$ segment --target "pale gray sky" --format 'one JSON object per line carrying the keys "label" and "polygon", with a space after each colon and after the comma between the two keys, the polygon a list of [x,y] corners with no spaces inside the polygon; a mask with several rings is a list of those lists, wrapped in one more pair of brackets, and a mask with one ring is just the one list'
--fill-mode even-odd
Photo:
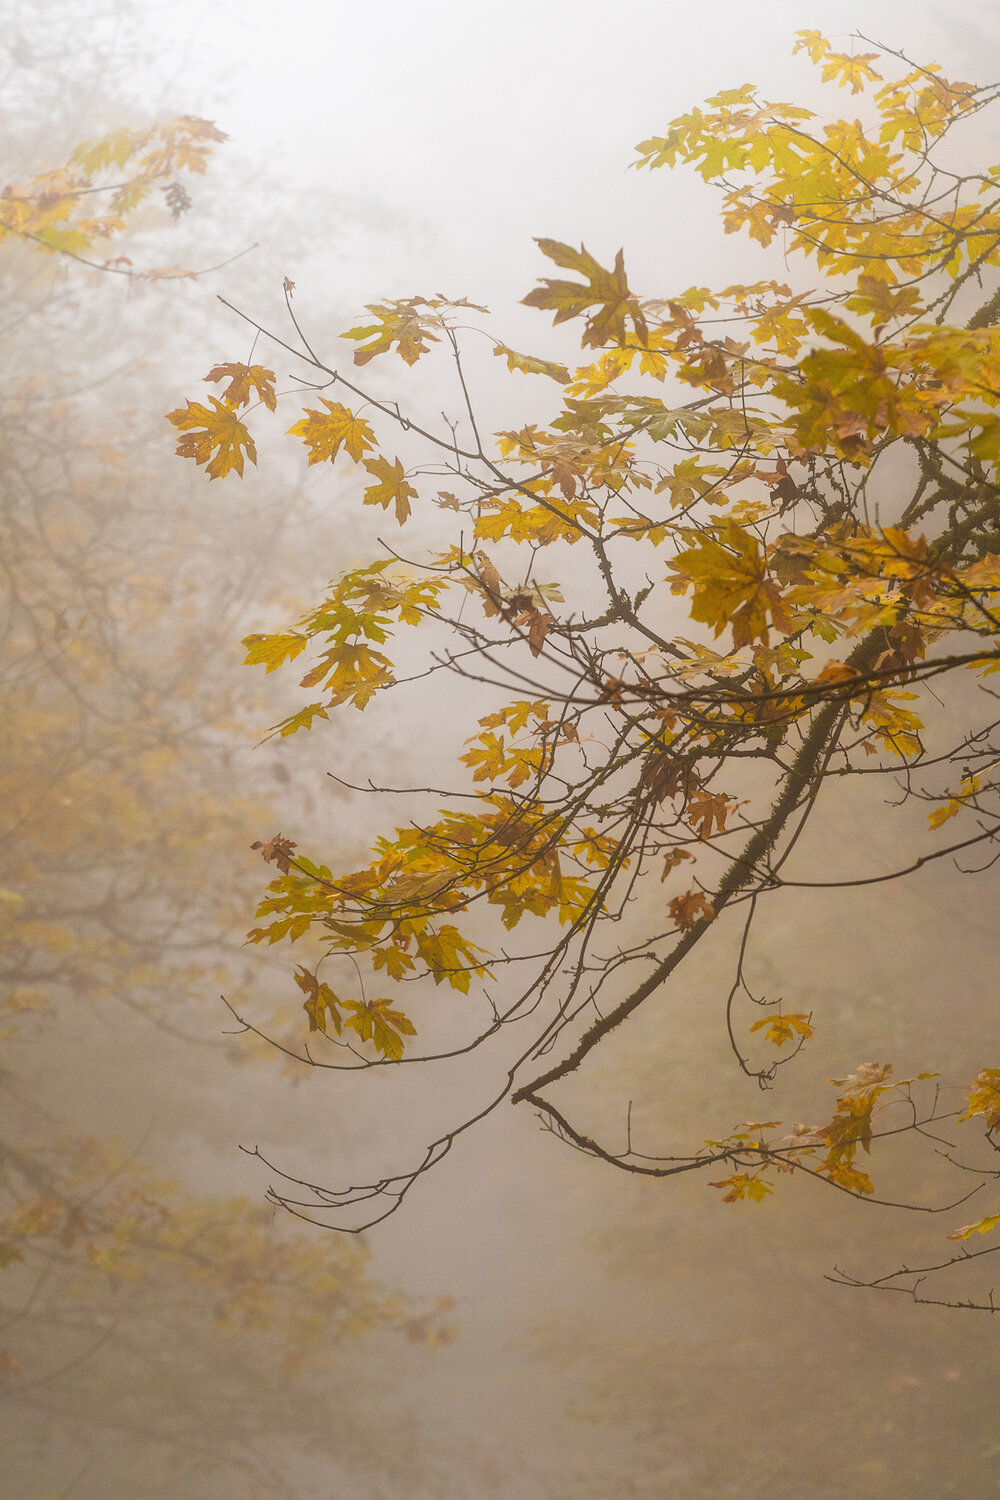
{"label": "pale gray sky", "polygon": [[923,60],[938,60],[948,75],[986,82],[1000,71],[1000,10],[989,0],[971,0],[959,9],[918,0],[819,0],[717,0],[710,6],[662,0],[508,0],[504,3],[313,0],[246,0],[239,4],[181,0],[177,5],[150,4],[150,20],[174,42],[189,35],[188,62],[174,83],[199,112],[207,108],[205,83],[214,75],[223,86],[217,115],[239,150],[258,153],[267,172],[286,174],[315,193],[317,226],[333,196],[354,199],[371,226],[395,227],[390,236],[349,236],[333,246],[326,270],[349,299],[362,301],[457,281],[473,297],[521,296],[539,270],[532,235],[585,240],[598,256],[625,244],[633,264],[674,284],[687,284],[704,264],[705,241],[691,230],[709,222],[711,194],[627,170],[636,142],[721,88],[752,80],[771,98],[815,98],[817,73],[804,55],[790,56],[796,29],[816,27],[849,47],[849,34],[858,30]]}

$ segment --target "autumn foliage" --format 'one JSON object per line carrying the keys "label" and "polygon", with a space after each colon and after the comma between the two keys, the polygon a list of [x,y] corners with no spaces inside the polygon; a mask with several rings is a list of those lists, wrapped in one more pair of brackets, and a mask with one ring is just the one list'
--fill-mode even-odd
{"label": "autumn foliage", "polygon": [[[0,199],[0,248],[11,320],[1,392],[4,709],[0,762],[4,863],[0,886],[0,1030],[4,1119],[0,1139],[0,1392],[20,1433],[17,1462],[22,1462],[49,1404],[70,1451],[83,1426],[173,1448],[173,1476],[188,1494],[201,1494],[202,1467],[214,1494],[227,1466],[242,1474],[241,1494],[261,1493],[251,1450],[254,1405],[235,1418],[269,1366],[290,1389],[326,1363],[332,1346],[379,1327],[423,1343],[446,1336],[442,1307],[421,1307],[373,1280],[368,1249],[275,1229],[273,1210],[231,1195],[212,1196],[154,1170],[144,1146],[81,1134],[74,1106],[98,1083],[88,1047],[106,1029],[118,1035],[115,1076],[133,1071],[126,1020],[136,1017],[194,1045],[206,1035],[197,1020],[240,954],[235,925],[249,889],[220,855],[245,839],[265,804],[246,788],[235,798],[219,750],[219,726],[247,723],[222,675],[205,670],[192,682],[191,658],[224,641],[257,544],[249,533],[245,557],[228,548],[225,574],[177,497],[166,525],[161,484],[132,410],[124,421],[102,380],[99,403],[45,362],[48,312],[58,326],[61,295],[69,304],[78,339],[111,339],[77,280],[124,276],[156,283],[197,274],[179,266],[140,269],[117,250],[137,207],[162,191],[161,229],[191,204],[179,174],[200,174],[221,132],[208,122],[186,117],[144,131],[121,130],[81,147],[66,165],[5,189]],[[59,1097],[59,1041],[79,1053],[69,1100]],[[194,1403],[171,1390],[171,1367],[190,1391],[193,1359],[202,1386]],[[254,375],[239,368],[224,394],[231,403]],[[94,1482],[114,1487],[107,1446]],[[240,1385],[240,1345],[257,1363]],[[18,364],[33,335],[44,356]]]}
{"label": "autumn foliage", "polygon": [[[742,924],[744,952],[760,902],[802,880],[792,855],[812,814],[855,775],[903,788],[897,817],[925,833],[922,856],[885,871],[858,859],[857,882],[882,881],[980,844],[988,857],[999,832],[994,674],[1000,669],[1000,292],[1000,166],[951,167],[964,127],[997,101],[1000,90],[956,81],[887,50],[838,53],[817,31],[800,31],[796,45],[865,117],[821,120],[809,109],[762,99],[751,85],[720,92],[638,147],[638,169],[690,167],[719,191],[723,226],[774,250],[776,279],[648,296],[630,283],[622,250],[609,268],[587,249],[540,238],[539,251],[558,269],[523,300],[579,334],[583,364],[519,353],[491,333],[475,305],[438,296],[372,304],[348,332],[355,368],[317,352],[285,283],[290,333],[254,326],[254,359],[272,339],[270,364],[216,366],[206,378],[223,391],[170,412],[180,451],[218,479],[256,459],[255,434],[276,413],[310,465],[333,464],[345,487],[407,526],[434,512],[454,520],[451,544],[428,551],[415,539],[336,579],[316,607],[282,631],[248,636],[246,662],[274,672],[298,660],[308,701],[273,729],[282,738],[407,687],[392,641],[409,630],[426,637],[424,706],[446,670],[492,694],[495,707],[469,726],[449,787],[418,790],[360,868],[345,871],[279,834],[254,846],[276,867],[250,942],[300,942],[311,956],[296,967],[317,1066],[365,1068],[420,1060],[421,1019],[440,985],[470,997],[455,1054],[486,1046],[516,1022],[517,1048],[500,1098],[530,1105],[553,1131],[587,1153],[641,1176],[703,1172],[728,1201],[766,1198],[784,1172],[873,1198],[869,1159],[881,1134],[921,1128],[948,1113],[931,1072],[900,1081],[889,1063],[864,1063],[838,1081],[815,1126],[750,1121],[721,1138],[685,1143],[656,1158],[600,1143],[557,1102],[556,1089],[724,923]],[[751,996],[739,974],[719,1003],[738,1067],[765,1084],[813,1035],[813,1013]],[[359,372],[398,357],[407,367],[439,354],[449,366],[459,412],[448,426],[423,425]],[[538,376],[534,421],[488,436],[475,388],[473,342],[484,334],[514,380]],[[384,1216],[469,1124],[461,1120],[400,1175],[349,1194],[314,1187],[314,1212],[349,1228]],[[963,1116],[994,1139],[995,1069],[985,1067]],[[295,355],[306,399],[269,367]],[[532,925],[519,948],[506,935]]]}
{"label": "autumn foliage", "polygon": [[106,257],[100,251],[127,228],[130,216],[155,192],[161,192],[172,217],[178,218],[189,210],[192,200],[180,174],[203,174],[213,147],[227,138],[212,122],[185,115],[141,130],[123,128],[79,145],[65,165],[37,175],[24,183],[8,184],[0,195],[0,239],[21,240],[46,254],[70,258],[107,271],[153,282],[178,277],[193,277],[196,273],[181,266],[135,268],[129,256]]}

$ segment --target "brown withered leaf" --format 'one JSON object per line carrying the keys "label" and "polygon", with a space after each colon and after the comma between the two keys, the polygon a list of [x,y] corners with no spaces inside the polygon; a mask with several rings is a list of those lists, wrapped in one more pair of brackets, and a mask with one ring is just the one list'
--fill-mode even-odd
{"label": "brown withered leaf", "polygon": [[778,503],[780,515],[797,502],[799,495],[798,487],[788,473],[784,459],[779,457],[773,472],[769,473],[759,469],[755,471],[755,477],[761,478],[769,488],[772,500]]}
{"label": "brown withered leaf", "polygon": [[712,836],[714,823],[716,831],[720,834],[725,831],[727,814],[737,805],[726,793],[713,794],[700,787],[694,787],[689,794],[686,811],[688,821],[702,840],[707,840]]}
{"label": "brown withered leaf", "polygon": [[488,618],[500,614],[504,603],[502,588],[502,581],[499,574],[484,551],[478,551],[476,556],[480,586],[484,597],[484,612]]}
{"label": "brown withered leaf", "polygon": [[698,785],[690,768],[682,760],[666,751],[657,750],[646,759],[642,773],[642,781],[649,789],[658,803],[681,792],[690,797]]}
{"label": "brown withered leaf", "polygon": [[529,645],[533,655],[537,657],[543,648],[546,636],[555,621],[552,615],[529,605],[516,615],[512,623],[518,628],[527,628]]}
{"label": "brown withered leaf", "polygon": [[266,862],[275,862],[281,873],[288,873],[293,852],[297,847],[296,843],[285,838],[279,833],[264,841],[255,841],[250,848],[255,851],[259,850]]}
{"label": "brown withered leaf", "polygon": [[665,879],[683,860],[690,860],[695,857],[688,851],[680,848],[676,848],[667,852],[664,858],[664,868],[661,877],[661,884]]}
{"label": "brown withered leaf", "polygon": [[708,922],[714,920],[715,914],[713,906],[703,892],[690,890],[668,902],[668,910],[671,918],[682,932],[689,931],[702,921]]}

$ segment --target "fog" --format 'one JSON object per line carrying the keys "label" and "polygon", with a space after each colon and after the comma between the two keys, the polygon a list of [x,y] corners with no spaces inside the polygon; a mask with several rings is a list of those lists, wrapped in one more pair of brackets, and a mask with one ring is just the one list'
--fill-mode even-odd
{"label": "fog", "polygon": [[[996,1494],[1000,1489],[996,1330],[990,1317],[835,1284],[834,1266],[864,1277],[943,1256],[940,1225],[795,1182],[767,1203],[724,1205],[702,1180],[635,1181],[562,1145],[529,1110],[498,1107],[415,1187],[398,1212],[359,1239],[291,1220],[264,1197],[277,1172],[333,1186],[412,1168],[433,1135],[484,1105],[504,1060],[324,1075],[244,1033],[221,997],[284,1046],[302,1048],[304,1020],[287,950],[242,946],[269,874],[249,845],[279,831],[352,869],[384,826],[412,815],[334,782],[421,785],[431,780],[477,693],[460,689],[430,713],[421,691],[280,742],[261,738],[301,701],[292,684],[242,668],[241,637],[295,618],[333,576],[375,554],[386,521],[361,510],[327,467],[301,464],[274,433],[245,477],[213,482],[176,457],[163,413],[204,396],[207,369],[247,358],[254,332],[219,297],[285,336],[283,277],[295,282],[295,312],[326,351],[368,302],[440,291],[490,306],[511,345],[564,359],[568,342],[520,300],[545,270],[532,236],[584,243],[606,264],[624,244],[631,282],[652,294],[774,273],[769,251],[721,235],[713,193],[690,174],[627,172],[636,144],[713,91],[754,80],[766,97],[814,102],[815,74],[790,52],[797,27],[863,33],[964,79],[1000,77],[1000,19],[993,4],[787,3],[427,3],[158,4],[158,0],[5,0],[0,9],[4,182],[60,166],[81,140],[189,113],[228,133],[176,223],[154,194],[121,244],[136,266],[194,268],[198,279],[128,280],[2,242],[0,436],[6,721],[0,791],[4,807],[2,1229],[0,1233],[0,1491],[14,1499],[521,1500],[780,1500]],[[737,932],[697,951],[679,984],[614,1038],[578,1095],[589,1128],[621,1133],[628,1110],[643,1151],[756,1117],[809,1118],[829,1080],[888,1050],[899,1074],[939,1068],[963,1080],[987,1064],[995,1036],[995,870],[973,883],[934,866],[891,888],[791,892],[774,899],[752,959],[754,983],[830,1020],[771,1096],[735,1072],[714,997],[728,986]],[[865,843],[873,868],[898,850],[875,791],[814,831],[808,858],[836,870]],[[488,430],[531,419],[531,405],[484,359],[473,365]],[[900,1149],[893,1166],[900,1195],[951,1192],[937,1163]],[[457,395],[419,366],[394,385],[433,417]],[[442,995],[439,1026],[461,1025],[462,1004]],[[411,547],[439,539],[432,520]]]}

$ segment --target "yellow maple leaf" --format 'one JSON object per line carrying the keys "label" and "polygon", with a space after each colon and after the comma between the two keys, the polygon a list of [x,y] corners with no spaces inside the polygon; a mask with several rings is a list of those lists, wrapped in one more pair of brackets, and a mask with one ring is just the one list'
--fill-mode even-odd
{"label": "yellow maple leaf", "polygon": [[568,369],[563,365],[534,356],[522,354],[498,342],[494,348],[494,355],[506,358],[508,371],[530,374],[542,374],[562,384],[569,383],[570,377]]}
{"label": "yellow maple leaf", "polygon": [[987,1130],[992,1132],[1000,1126],[1000,1069],[992,1069],[988,1068],[981,1071],[971,1086],[967,1095],[968,1109],[959,1119],[964,1120],[980,1115],[985,1118]]}
{"label": "yellow maple leaf", "polygon": [[301,729],[311,729],[316,718],[329,719],[325,706],[316,702],[308,705],[297,713],[282,721],[275,727],[280,737],[284,738],[296,733]]}
{"label": "yellow maple leaf", "polygon": [[578,252],[568,245],[546,238],[540,238],[535,241],[543,253],[558,266],[577,271],[587,278],[587,283],[542,278],[542,285],[522,299],[525,305],[553,311],[556,324],[586,313],[589,308],[596,307],[598,311],[588,317],[582,341],[583,345],[598,346],[607,343],[625,343],[627,317],[631,320],[640,343],[646,344],[648,331],[641,307],[628,288],[622,250],[618,251],[613,270],[604,269],[582,246]]}
{"label": "yellow maple leaf", "polygon": [[[914,757],[922,754],[923,748],[919,735],[923,727],[922,722],[917,715],[899,706],[898,699],[916,699],[916,694],[898,690],[885,690],[869,694],[862,716],[863,721],[873,726],[873,738],[882,742],[884,747],[902,758]],[[872,754],[876,746],[868,742],[865,748]]]}
{"label": "yellow maple leaf", "polygon": [[404,1045],[401,1034],[416,1035],[416,1028],[405,1014],[391,1008],[391,1002],[385,998],[365,1003],[356,1001],[343,1002],[345,1009],[351,1009],[354,1013],[346,1022],[347,1026],[357,1031],[362,1040],[371,1041],[374,1046],[387,1060],[396,1061],[403,1056]]}
{"label": "yellow maple leaf", "polygon": [[725,1203],[747,1200],[761,1202],[773,1191],[772,1186],[758,1176],[747,1173],[736,1173],[729,1177],[709,1184],[715,1188],[728,1188],[721,1201]]}
{"label": "yellow maple leaf", "polygon": [[242,644],[247,648],[247,655],[242,665],[265,665],[266,673],[271,673],[286,661],[294,660],[308,645],[308,638],[304,635],[289,633],[279,633],[268,635],[256,633],[243,638]]}
{"label": "yellow maple leaf", "polygon": [[179,408],[167,414],[167,419],[184,435],[179,439],[176,451],[179,456],[194,458],[197,464],[207,464],[207,472],[210,478],[222,477],[234,470],[242,477],[244,452],[254,465],[257,460],[255,444],[246,426],[240,421],[232,407],[210,395],[211,409],[200,403],[187,402],[185,408]]}
{"label": "yellow maple leaf", "polygon": [[78,167],[89,177],[110,166],[122,168],[137,149],[146,143],[148,137],[143,133],[121,128],[96,139],[82,143],[72,153],[69,158],[71,164]]}
{"label": "yellow maple leaf", "polygon": [[474,769],[473,780],[496,780],[502,774],[506,761],[505,741],[488,730],[471,742],[479,744],[483,748],[471,750],[458,759]]}
{"label": "yellow maple leaf", "polygon": [[306,996],[303,1008],[309,1017],[309,1030],[327,1032],[327,1016],[328,1014],[338,1036],[342,1029],[342,1022],[338,1007],[343,1004],[329,986],[318,980],[317,976],[303,966],[297,966],[293,976],[296,984]]}
{"label": "yellow maple leaf", "polygon": [[204,379],[209,382],[219,382],[229,379],[229,384],[222,394],[223,401],[235,409],[249,404],[255,391],[259,400],[271,410],[276,410],[276,394],[274,388],[275,375],[273,371],[258,365],[249,366],[239,363],[217,364]]}
{"label": "yellow maple leaf", "polygon": [[890,284],[881,276],[863,273],[858,276],[857,288],[844,304],[847,308],[869,317],[876,332],[893,320],[912,315],[922,307],[920,294],[914,287],[897,287]]}
{"label": "yellow maple leaf", "polygon": [[387,657],[359,642],[329,648],[319,663],[301,680],[301,686],[311,687],[322,681],[331,695],[325,707],[330,708],[349,701],[360,710],[364,709],[376,690],[393,685],[392,663]]}
{"label": "yellow maple leaf", "polygon": [[334,461],[342,445],[355,463],[360,462],[365,452],[376,448],[374,434],[367,422],[357,417],[345,406],[320,398],[323,406],[327,408],[326,413],[307,408],[305,417],[288,429],[290,435],[301,437],[310,450],[308,461],[310,465],[328,460]]}
{"label": "yellow maple leaf", "polygon": [[959,792],[951,795],[947,801],[933,809],[926,817],[932,830],[941,827],[946,821],[955,816],[974,799],[981,786],[981,774],[969,774],[963,778]]}
{"label": "yellow maple leaf", "polygon": [[443,327],[443,319],[434,309],[442,304],[438,301],[429,302],[418,297],[379,304],[369,304],[365,309],[376,317],[377,322],[347,330],[342,337],[368,342],[354,352],[354,364],[362,366],[377,355],[391,351],[395,343],[399,356],[409,365],[415,364],[422,354],[428,351],[429,344],[438,341],[438,335],[430,330]]}
{"label": "yellow maple leaf", "polygon": [[735,648],[768,639],[768,611],[776,628],[785,630],[789,623],[777,585],[768,577],[764,551],[755,537],[732,520],[727,520],[720,529],[721,541],[705,534],[677,554],[670,584],[674,592],[684,592],[689,585],[694,585],[691,618],[711,625],[717,637],[728,624],[732,629]]}
{"label": "yellow maple leaf", "polygon": [[879,53],[868,53],[851,55],[828,52],[826,64],[822,68],[822,81],[835,80],[843,86],[849,84],[852,93],[862,92],[867,81],[881,81],[883,76],[872,67],[872,61],[878,57]]}
{"label": "yellow maple leaf", "polygon": [[804,1039],[810,1038],[814,1034],[809,1016],[803,1013],[796,1013],[763,1018],[752,1024],[750,1028],[751,1033],[766,1029],[766,1039],[779,1048],[797,1035]]}
{"label": "yellow maple leaf", "polygon": [[986,1216],[980,1220],[960,1228],[947,1236],[949,1240],[957,1241],[967,1239],[976,1233],[985,1234],[1000,1224],[1000,1214]]}
{"label": "yellow maple leaf", "polygon": [[364,467],[380,482],[367,488],[364,493],[363,503],[367,505],[379,505],[386,509],[393,504],[398,524],[403,525],[411,512],[410,499],[416,497],[417,491],[406,481],[402,464],[398,459],[391,463],[382,456],[366,461]]}
{"label": "yellow maple leaf", "polygon": [[873,1194],[873,1182],[868,1174],[856,1168],[847,1161],[841,1161],[825,1165],[820,1169],[831,1181],[851,1192],[868,1195]]}

